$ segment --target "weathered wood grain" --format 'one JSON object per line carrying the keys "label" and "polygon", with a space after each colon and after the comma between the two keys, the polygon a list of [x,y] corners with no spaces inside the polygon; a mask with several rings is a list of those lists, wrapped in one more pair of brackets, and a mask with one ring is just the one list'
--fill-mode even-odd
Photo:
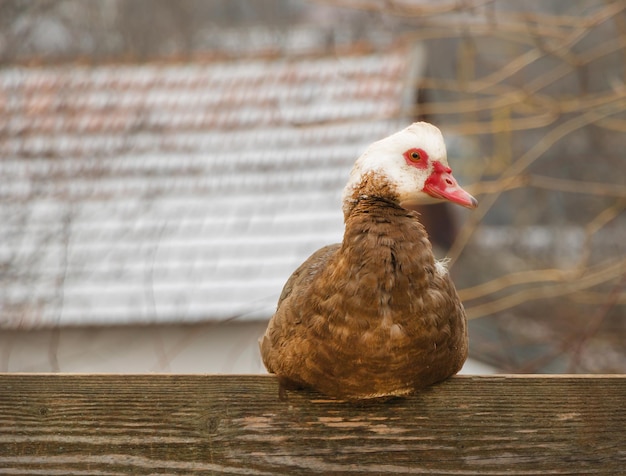
{"label": "weathered wood grain", "polygon": [[313,392],[291,392],[287,402],[278,400],[276,379],[266,376],[0,374],[0,474],[42,475],[195,474],[315,474],[541,475],[593,475],[626,474],[626,377],[458,376],[410,398],[357,405],[329,400]]}

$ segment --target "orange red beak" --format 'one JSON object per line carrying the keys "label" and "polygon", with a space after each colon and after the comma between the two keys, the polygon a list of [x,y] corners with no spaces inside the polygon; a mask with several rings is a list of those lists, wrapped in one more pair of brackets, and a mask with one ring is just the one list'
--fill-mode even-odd
{"label": "orange red beak", "polygon": [[467,208],[476,208],[478,204],[477,200],[460,186],[452,174],[452,170],[438,162],[434,162],[434,170],[427,180],[424,186],[424,192],[437,199],[446,200],[458,204]]}

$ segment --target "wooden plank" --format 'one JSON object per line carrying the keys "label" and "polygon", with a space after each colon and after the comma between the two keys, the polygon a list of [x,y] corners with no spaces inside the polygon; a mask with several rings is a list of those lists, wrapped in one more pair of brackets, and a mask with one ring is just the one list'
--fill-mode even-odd
{"label": "wooden plank", "polygon": [[623,474],[626,470],[626,376],[581,377],[511,376],[458,376],[410,398],[362,404],[333,401],[313,392],[291,392],[287,401],[278,400],[276,379],[268,376],[0,374],[0,474],[44,475],[123,474],[305,474],[562,475]]}

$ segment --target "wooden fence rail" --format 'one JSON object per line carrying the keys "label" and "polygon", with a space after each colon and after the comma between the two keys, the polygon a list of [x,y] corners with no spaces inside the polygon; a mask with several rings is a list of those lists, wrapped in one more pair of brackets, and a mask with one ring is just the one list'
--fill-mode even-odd
{"label": "wooden fence rail", "polygon": [[0,374],[0,474],[40,475],[197,474],[244,474],[248,475],[299,474],[554,475],[626,475],[626,376],[458,376],[410,398],[362,404],[333,401],[313,392],[290,392],[287,401],[278,400],[276,379],[271,376]]}

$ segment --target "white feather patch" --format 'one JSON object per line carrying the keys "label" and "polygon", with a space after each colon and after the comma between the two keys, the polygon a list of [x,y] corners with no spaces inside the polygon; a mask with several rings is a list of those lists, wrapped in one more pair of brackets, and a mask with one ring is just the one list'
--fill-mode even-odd
{"label": "white feather patch", "polygon": [[441,260],[435,260],[435,264],[436,272],[439,276],[444,276],[448,273],[448,269],[447,267],[450,261],[450,258],[445,258]]}

